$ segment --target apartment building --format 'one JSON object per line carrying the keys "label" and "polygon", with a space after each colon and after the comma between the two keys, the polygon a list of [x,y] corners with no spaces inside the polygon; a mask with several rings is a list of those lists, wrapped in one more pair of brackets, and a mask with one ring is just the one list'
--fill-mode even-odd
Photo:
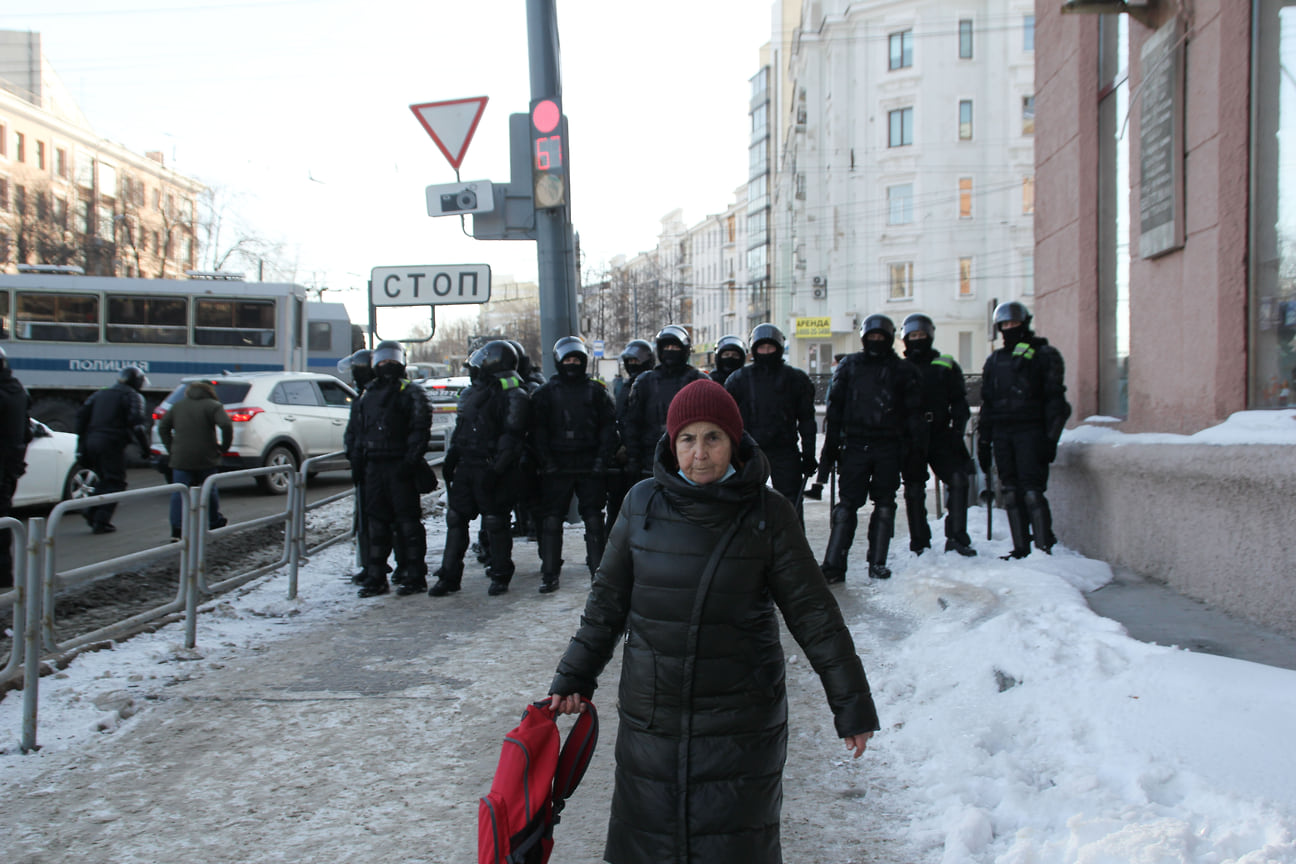
{"label": "apartment building", "polygon": [[196,207],[203,185],[166,167],[162,152],[139,154],[97,136],[41,53],[39,33],[0,30],[0,270],[13,273],[22,264],[76,265],[93,275],[175,278],[196,267],[199,249],[195,229]]}
{"label": "apartment building", "polygon": [[782,111],[770,134],[776,135],[771,247],[774,319],[795,335],[791,361],[813,371],[825,371],[833,354],[859,350],[858,325],[868,314],[883,313],[900,323],[911,312],[927,313],[937,324],[937,344],[970,371],[978,371],[990,349],[989,312],[997,302],[1014,298],[1032,304],[1034,289],[1034,7],[1029,0],[866,2],[820,0],[791,4],[801,13],[796,26],[784,34],[782,56],[770,61],[771,78],[782,91],[770,102]]}

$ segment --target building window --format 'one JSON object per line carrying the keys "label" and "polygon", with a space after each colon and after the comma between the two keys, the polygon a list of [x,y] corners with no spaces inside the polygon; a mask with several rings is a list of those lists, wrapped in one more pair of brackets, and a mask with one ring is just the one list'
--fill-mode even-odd
{"label": "building window", "polygon": [[913,30],[906,30],[901,32],[889,34],[889,69],[893,70],[911,67],[913,63]]}
{"label": "building window", "polygon": [[37,140],[36,145],[37,165],[38,169],[43,171],[47,169],[46,158],[46,145],[44,141]]}
{"label": "building window", "polygon": [[1023,178],[1022,187],[1022,211],[1023,215],[1033,214],[1035,207],[1035,178],[1031,176]]}
{"label": "building window", "polygon": [[972,271],[972,257],[960,257],[958,263],[958,296],[961,298],[973,297],[971,270]]}
{"label": "building window", "polygon": [[20,132],[15,134],[15,159],[19,162],[25,162],[25,135]]}
{"label": "building window", "polygon": [[893,147],[913,145],[913,107],[891,110],[888,115],[889,119],[889,133],[888,146]]}
{"label": "building window", "polygon": [[959,22],[959,53],[958,55],[960,59],[973,59],[973,22],[969,19],[961,19]]}
{"label": "building window", "polygon": [[901,184],[887,188],[888,214],[888,224],[894,225],[909,224],[913,223],[913,184]]}
{"label": "building window", "polygon": [[1035,15],[1027,15],[1023,17],[1023,50],[1027,52],[1033,52],[1035,47]]}
{"label": "building window", "polygon": [[973,183],[972,178],[966,177],[958,179],[959,219],[971,219],[973,214],[972,211],[972,195]]}
{"label": "building window", "polygon": [[1034,94],[1022,97],[1022,135],[1033,135],[1035,130],[1035,113]]}
{"label": "building window", "polygon": [[0,178],[0,211],[8,211],[10,207],[9,182],[8,178]]}
{"label": "building window", "polygon": [[58,177],[66,180],[69,175],[69,170],[67,152],[66,148],[56,148],[55,155],[55,172]]}
{"label": "building window", "polygon": [[913,262],[897,262],[889,265],[889,299],[893,300],[910,299],[913,293]]}
{"label": "building window", "polygon": [[959,129],[958,134],[959,140],[972,140],[973,134],[973,104],[971,100],[961,100],[959,103]]}
{"label": "building window", "polygon": [[57,227],[65,229],[67,228],[68,209],[66,200],[62,198],[56,197],[53,200],[53,209],[54,221]]}

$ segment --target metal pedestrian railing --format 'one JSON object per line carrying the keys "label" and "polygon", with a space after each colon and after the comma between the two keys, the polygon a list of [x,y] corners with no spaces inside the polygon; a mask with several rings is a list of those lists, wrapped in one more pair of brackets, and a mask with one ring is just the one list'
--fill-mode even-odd
{"label": "metal pedestrian railing", "polygon": [[[185,648],[196,648],[199,600],[226,592],[267,573],[288,567],[288,599],[296,598],[298,568],[310,554],[355,535],[351,527],[309,547],[306,534],[306,511],[355,495],[352,487],[307,505],[307,479],[327,463],[337,464],[344,454],[339,452],[308,459],[295,471],[291,465],[270,466],[211,475],[199,488],[175,483],[64,501],[55,506],[46,517],[33,517],[25,523],[10,517],[0,518],[0,531],[10,531],[14,553],[14,588],[0,592],[0,616],[12,612],[12,649],[0,672],[0,686],[13,686],[21,678],[23,694],[22,751],[36,751],[39,681],[44,661],[139,631],[140,626],[174,615],[185,619]],[[64,518],[103,504],[126,502],[176,494],[183,495],[181,541],[66,570],[58,570],[58,527]],[[90,632],[65,637],[60,634],[54,603],[60,591],[113,577],[139,565],[168,559],[177,558],[175,598]],[[275,473],[289,473],[290,481],[283,511],[217,528],[210,527],[210,494],[215,488]],[[273,525],[284,525],[284,550],[276,561],[214,581],[208,565],[208,544],[217,536]]]}

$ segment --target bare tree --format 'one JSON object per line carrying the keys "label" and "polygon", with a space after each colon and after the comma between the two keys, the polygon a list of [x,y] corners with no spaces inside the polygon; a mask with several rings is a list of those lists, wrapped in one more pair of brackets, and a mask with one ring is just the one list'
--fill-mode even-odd
{"label": "bare tree", "polygon": [[12,196],[12,220],[13,242],[5,257],[15,264],[35,264],[84,265],[87,251],[77,240],[77,236],[70,228],[66,202],[54,196],[50,179],[43,177],[31,177],[26,184],[14,186]]}
{"label": "bare tree", "polygon": [[195,232],[200,242],[199,257],[202,269],[216,271],[228,269],[255,272],[260,279],[267,265],[278,271],[284,271],[284,242],[270,239],[245,222],[240,213],[245,205],[244,196],[234,193],[223,187],[208,187],[201,193],[198,204],[199,213],[195,226]]}

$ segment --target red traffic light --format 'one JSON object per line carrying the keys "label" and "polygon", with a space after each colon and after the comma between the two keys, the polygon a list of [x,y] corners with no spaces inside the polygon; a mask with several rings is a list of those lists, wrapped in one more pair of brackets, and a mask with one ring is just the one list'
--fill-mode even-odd
{"label": "red traffic light", "polygon": [[544,134],[550,133],[558,127],[561,116],[561,109],[554,100],[544,99],[535,104],[531,113],[532,124],[537,131]]}

